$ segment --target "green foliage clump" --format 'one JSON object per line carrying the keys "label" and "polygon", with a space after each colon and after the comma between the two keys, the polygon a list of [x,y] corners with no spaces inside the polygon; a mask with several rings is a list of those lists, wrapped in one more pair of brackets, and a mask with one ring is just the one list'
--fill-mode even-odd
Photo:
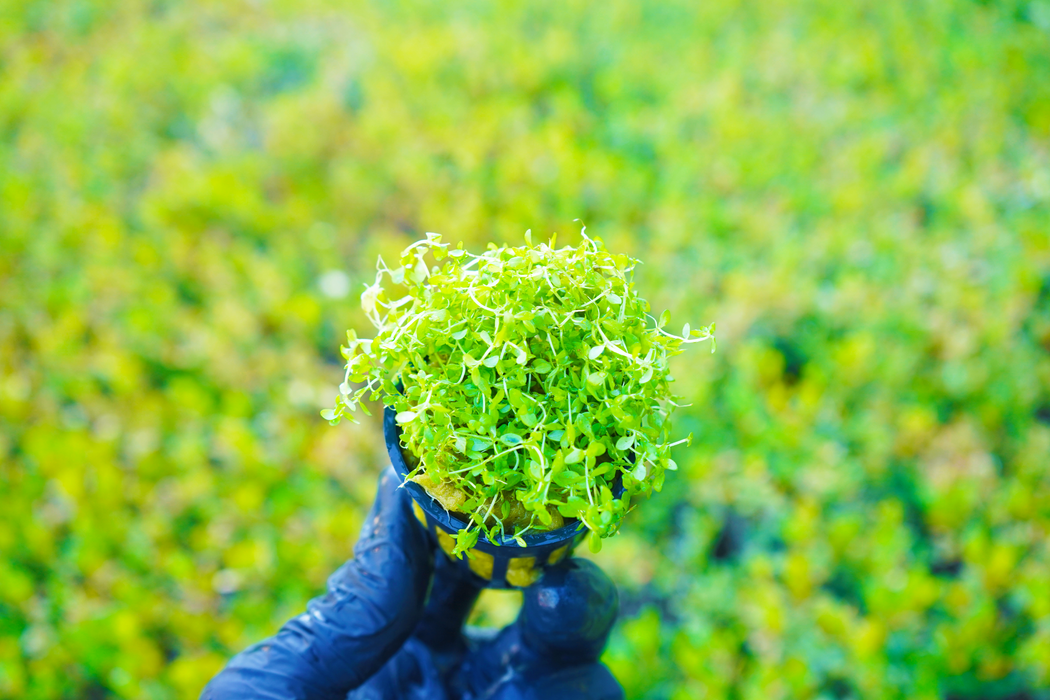
{"label": "green foliage clump", "polygon": [[[464,496],[458,510],[470,515],[468,526],[456,534],[456,555],[471,549],[482,531],[493,543],[511,537],[524,547],[523,534],[559,526],[564,518],[578,518],[590,529],[592,551],[600,549],[600,539],[615,534],[633,499],[662,489],[665,471],[678,468],[670,456],[671,443],[669,415],[676,404],[670,389],[669,358],[679,353],[681,344],[713,340],[714,326],[691,330],[687,323],[680,337],[663,330],[670,315],[654,318],[630,281],[637,259],[611,253],[584,233],[581,245],[555,249],[552,243],[518,247],[492,246],[483,255],[472,255],[460,245],[451,251],[435,233],[403,250],[398,268],[389,269],[380,257],[376,280],[361,296],[364,311],[379,333],[369,340],[348,331],[346,375],[336,407],[321,414],[334,423],[357,410],[366,394],[395,409],[403,445],[419,460],[408,478],[425,474],[429,483],[451,487]],[[529,519],[505,528],[514,503],[523,505]],[[384,277],[406,289],[401,297],[384,285]],[[427,253],[443,265],[428,267]],[[552,519],[552,506],[562,518]]]}

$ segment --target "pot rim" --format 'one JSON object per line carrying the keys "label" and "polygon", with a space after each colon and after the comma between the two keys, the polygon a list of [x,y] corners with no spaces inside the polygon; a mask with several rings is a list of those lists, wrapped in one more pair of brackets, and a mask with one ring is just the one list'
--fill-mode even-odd
{"label": "pot rim", "polygon": [[[391,406],[385,406],[384,411],[384,435],[388,453],[395,471],[402,482],[402,486],[407,489],[415,502],[444,529],[450,532],[456,532],[467,527],[467,523],[451,514],[420,485],[406,479],[410,470],[403,456],[400,441],[400,429],[395,420],[396,413]],[[558,529],[521,536],[528,548],[566,543],[572,540],[587,529],[583,521],[577,520]],[[500,537],[497,542],[490,540],[483,532],[479,532],[478,544],[484,544],[497,547],[509,547],[522,551],[521,547],[513,537]]]}

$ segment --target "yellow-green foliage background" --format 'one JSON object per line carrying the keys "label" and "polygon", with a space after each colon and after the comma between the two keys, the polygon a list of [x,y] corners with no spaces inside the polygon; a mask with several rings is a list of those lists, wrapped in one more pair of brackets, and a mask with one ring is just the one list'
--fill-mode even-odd
{"label": "yellow-green foliage background", "polygon": [[295,615],[349,553],[383,458],[377,424],[331,428],[317,414],[335,395],[344,329],[368,330],[355,298],[378,253],[392,254],[430,229],[480,249],[488,241],[520,241],[525,228],[578,240],[577,216],[613,248],[644,258],[638,288],[680,323],[719,323],[719,353],[693,348],[676,365],[680,390],[693,404],[678,414],[677,430],[697,437],[675,454],[681,468],[597,558],[619,581],[625,608],[606,657],[632,698],[1047,698],[1050,656],[1050,2],[948,0],[631,2],[445,2],[0,0],[0,697],[192,699],[227,657]]}

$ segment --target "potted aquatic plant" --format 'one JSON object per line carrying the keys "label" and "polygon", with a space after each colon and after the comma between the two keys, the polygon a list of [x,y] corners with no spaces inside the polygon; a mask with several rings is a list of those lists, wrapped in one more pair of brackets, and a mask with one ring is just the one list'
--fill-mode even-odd
{"label": "potted aquatic plant", "polygon": [[365,312],[378,333],[366,340],[349,331],[345,348],[346,372],[335,407],[321,412],[332,424],[361,410],[367,414],[366,400],[382,399],[386,412],[385,428],[391,459],[417,504],[417,514],[454,558],[467,554],[472,570],[496,585],[528,585],[537,567],[562,556],[585,535],[593,551],[618,528],[637,497],[662,489],[666,471],[677,469],[669,450],[689,437],[672,442],[669,419],[678,399],[671,393],[668,360],[686,344],[714,339],[715,324],[674,334],[665,330],[669,314],[655,318],[630,281],[637,259],[611,252],[584,231],[580,245],[557,248],[552,241],[515,247],[490,245],[480,256],[449,246],[435,233],[405,249],[397,266],[389,267],[380,257],[376,279],[360,297]]}

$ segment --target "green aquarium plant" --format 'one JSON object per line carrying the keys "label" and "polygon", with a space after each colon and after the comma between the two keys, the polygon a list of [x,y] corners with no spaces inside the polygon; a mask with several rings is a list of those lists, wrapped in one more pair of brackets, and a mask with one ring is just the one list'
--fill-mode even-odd
{"label": "green aquarium plant", "polygon": [[525,533],[556,529],[577,518],[590,530],[589,545],[597,552],[602,538],[615,534],[635,498],[662,489],[666,471],[676,469],[670,449],[692,437],[672,441],[669,417],[680,398],[672,395],[668,360],[687,344],[710,340],[714,351],[714,324],[692,330],[687,323],[679,336],[667,331],[668,311],[655,318],[631,281],[638,259],[610,252],[584,230],[580,245],[555,248],[554,241],[534,245],[528,232],[523,247],[491,246],[480,256],[447,245],[434,233],[405,249],[396,268],[379,259],[376,280],[361,294],[362,307],[378,332],[372,339],[358,338],[352,329],[342,350],[347,368],[336,405],[321,414],[333,424],[359,410],[368,413],[364,400],[379,398],[396,412],[402,446],[412,470],[407,476],[468,525],[456,534],[456,556],[473,548],[482,532],[491,540],[511,538],[523,547]]}

